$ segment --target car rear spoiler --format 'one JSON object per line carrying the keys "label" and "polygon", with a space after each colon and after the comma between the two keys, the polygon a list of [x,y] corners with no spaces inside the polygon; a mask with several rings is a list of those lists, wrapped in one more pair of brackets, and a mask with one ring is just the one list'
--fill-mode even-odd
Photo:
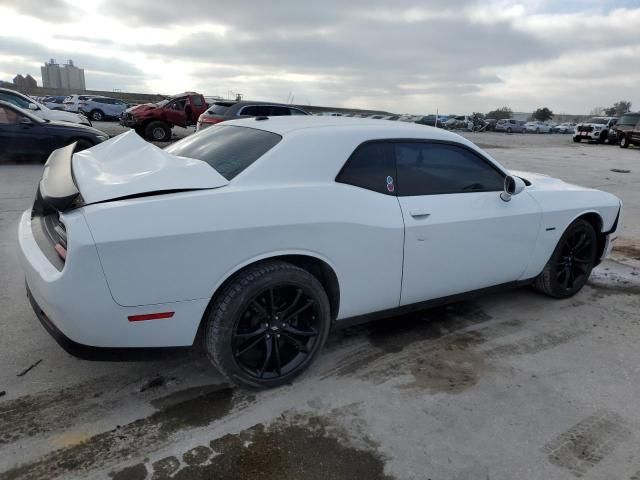
{"label": "car rear spoiler", "polygon": [[78,200],[81,200],[80,193],[74,181],[71,161],[76,145],[76,141],[68,146],[58,149],[51,153],[45,165],[43,175],[39,183],[36,199],[32,209],[32,215],[42,215],[56,211],[66,211],[78,205]]}

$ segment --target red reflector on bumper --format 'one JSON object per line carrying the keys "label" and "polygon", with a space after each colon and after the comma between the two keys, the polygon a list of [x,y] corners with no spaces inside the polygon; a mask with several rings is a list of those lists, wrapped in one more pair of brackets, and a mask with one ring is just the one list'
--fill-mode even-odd
{"label": "red reflector on bumper", "polygon": [[151,320],[162,319],[172,318],[174,316],[174,312],[164,312],[160,313],[145,314],[128,316],[128,320],[131,322]]}

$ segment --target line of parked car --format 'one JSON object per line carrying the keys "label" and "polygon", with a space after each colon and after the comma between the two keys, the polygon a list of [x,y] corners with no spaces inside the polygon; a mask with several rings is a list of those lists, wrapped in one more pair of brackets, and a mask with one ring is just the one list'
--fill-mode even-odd
{"label": "line of parked car", "polygon": [[622,148],[628,148],[630,144],[640,145],[640,112],[628,112],[619,117],[613,117],[597,116],[578,124],[575,129],[573,137],[573,141],[578,143],[583,140],[614,145],[618,145]]}

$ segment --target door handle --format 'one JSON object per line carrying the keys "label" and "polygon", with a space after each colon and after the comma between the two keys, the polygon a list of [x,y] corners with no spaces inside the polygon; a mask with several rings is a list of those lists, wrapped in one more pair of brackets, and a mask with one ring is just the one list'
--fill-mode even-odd
{"label": "door handle", "polygon": [[430,213],[420,209],[414,209],[409,212],[412,217],[416,219],[425,219],[429,217]]}

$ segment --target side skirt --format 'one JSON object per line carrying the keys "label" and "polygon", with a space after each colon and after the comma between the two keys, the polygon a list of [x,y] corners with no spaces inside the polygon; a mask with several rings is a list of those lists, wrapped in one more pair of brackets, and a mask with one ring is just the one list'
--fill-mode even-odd
{"label": "side skirt", "polygon": [[489,294],[518,288],[530,285],[534,282],[535,278],[524,280],[516,281],[453,295],[438,298],[385,310],[347,318],[336,320],[333,325],[333,329],[340,329],[362,324],[387,318],[394,316],[402,315],[421,310],[425,310],[444,305],[480,297]]}

